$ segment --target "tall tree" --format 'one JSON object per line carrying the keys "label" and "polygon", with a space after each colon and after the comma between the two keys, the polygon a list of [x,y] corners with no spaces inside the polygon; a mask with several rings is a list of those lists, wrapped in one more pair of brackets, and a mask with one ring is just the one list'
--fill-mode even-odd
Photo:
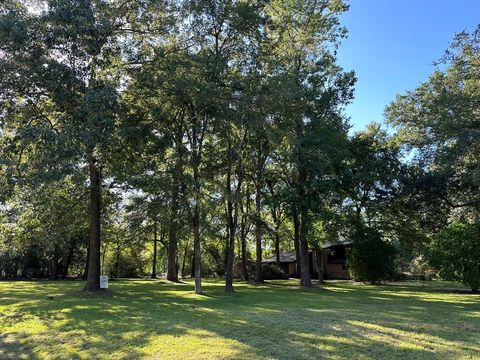
{"label": "tall tree", "polygon": [[[439,254],[443,252],[442,245],[446,248],[453,245],[456,240],[447,240],[449,235],[461,242],[461,229],[472,234],[480,222],[480,200],[479,196],[480,178],[480,163],[477,155],[480,148],[480,32],[480,25],[472,33],[464,32],[458,34],[441,60],[437,62],[437,68],[429,78],[417,88],[397,97],[386,109],[387,120],[398,129],[397,139],[404,147],[408,155],[408,163],[412,176],[404,183],[410,190],[413,208],[418,210],[417,216],[411,216],[422,228],[423,232],[433,238],[433,247],[438,246]],[[445,266],[442,270],[451,271],[446,262],[433,260],[433,264]],[[463,251],[462,245],[458,244],[459,254]],[[480,267],[477,263],[476,273]]]}
{"label": "tall tree", "polygon": [[273,57],[279,66],[276,70],[279,86],[276,96],[279,100],[278,127],[283,130],[284,161],[293,169],[291,200],[295,226],[295,236],[298,240],[300,271],[300,286],[311,287],[308,242],[307,237],[311,224],[309,212],[314,209],[314,201],[321,201],[322,180],[329,180],[335,168],[335,162],[338,157],[335,153],[335,143],[346,136],[346,123],[341,114],[342,107],[353,97],[352,87],[355,81],[353,73],[345,73],[336,65],[335,50],[338,40],[346,34],[346,30],[339,25],[338,16],[348,8],[342,1],[321,2],[315,1],[286,1],[281,0],[270,2],[269,11],[271,22],[269,35]]}
{"label": "tall tree", "polygon": [[54,168],[44,174],[61,176],[84,163],[88,164],[90,196],[90,232],[88,276],[85,290],[99,290],[100,260],[100,226],[102,169],[107,161],[112,141],[117,101],[117,81],[109,75],[107,71],[115,57],[114,44],[115,22],[111,15],[111,5],[102,1],[78,1],[57,0],[41,2],[37,12],[18,1],[9,1],[2,15],[2,78],[18,77],[18,82],[2,81],[2,102],[9,110],[6,117],[12,129],[20,129],[13,138],[19,150],[48,164],[44,169]]}

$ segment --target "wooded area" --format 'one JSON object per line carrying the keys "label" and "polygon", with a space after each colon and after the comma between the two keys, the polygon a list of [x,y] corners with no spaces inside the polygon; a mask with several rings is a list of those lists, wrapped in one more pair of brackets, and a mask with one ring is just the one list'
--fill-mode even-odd
{"label": "wooded area", "polygon": [[165,275],[172,282],[190,276],[195,279],[195,293],[201,294],[203,277],[225,277],[225,291],[233,293],[235,279],[261,281],[282,275],[282,269],[262,262],[282,251],[295,251],[301,287],[312,287],[308,251],[322,252],[326,243],[352,241],[347,264],[353,280],[373,282],[411,278],[458,280],[477,291],[480,285],[480,26],[473,33],[460,32],[437,64],[437,70],[417,88],[395,98],[385,110],[385,124],[372,123],[364,131],[349,133],[350,121],[344,110],[354,97],[355,72],[340,68],[335,54],[347,32],[338,19],[349,7],[341,0],[289,0],[3,0],[0,9],[0,277],[8,279],[85,277],[85,291],[98,290],[101,272],[115,278]]}

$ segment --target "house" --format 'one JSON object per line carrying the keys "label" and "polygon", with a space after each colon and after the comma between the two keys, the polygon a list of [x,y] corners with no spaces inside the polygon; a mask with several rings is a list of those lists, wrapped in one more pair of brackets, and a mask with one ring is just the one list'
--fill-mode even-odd
{"label": "house", "polygon": [[[318,265],[322,267],[324,279],[348,279],[350,278],[347,266],[347,260],[346,255],[347,249],[351,246],[352,242],[343,242],[339,243],[335,243],[327,244],[323,247],[322,258]],[[280,253],[280,262],[278,266],[291,277],[299,277],[296,272],[297,262],[295,251],[289,251]],[[313,278],[318,278],[317,268],[316,264],[317,258],[317,252],[313,251],[309,251],[310,272]],[[264,263],[272,264],[276,264],[276,256],[274,255],[264,261]]]}

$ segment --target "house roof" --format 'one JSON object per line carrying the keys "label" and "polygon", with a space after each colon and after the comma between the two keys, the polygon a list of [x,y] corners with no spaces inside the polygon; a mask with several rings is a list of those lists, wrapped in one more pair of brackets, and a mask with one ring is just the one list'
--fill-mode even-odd
{"label": "house roof", "polygon": [[[288,251],[286,252],[281,252],[280,255],[280,262],[283,263],[291,263],[296,262],[296,255],[295,251]],[[323,249],[329,249],[333,247],[341,245],[346,246],[350,245],[354,242],[350,241],[343,241],[341,242],[333,242],[324,244]],[[276,263],[276,255],[274,255],[264,260],[264,263]]]}
{"label": "house roof", "polygon": [[[286,262],[288,263],[297,261],[296,260],[296,255],[295,251],[292,251],[288,252],[284,252],[280,253],[280,262]],[[276,261],[276,255],[273,255],[265,260],[264,262],[269,263],[275,263]]]}
{"label": "house roof", "polygon": [[353,241],[349,241],[345,240],[346,241],[329,242],[323,245],[322,249],[328,249],[332,247],[344,245],[342,246],[348,246],[353,244]]}

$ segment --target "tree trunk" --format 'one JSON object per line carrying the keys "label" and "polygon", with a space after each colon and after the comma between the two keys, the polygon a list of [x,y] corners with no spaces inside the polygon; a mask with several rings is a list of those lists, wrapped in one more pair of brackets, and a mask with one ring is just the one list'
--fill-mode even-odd
{"label": "tree trunk", "polygon": [[275,236],[275,246],[276,262],[277,266],[280,266],[280,236],[277,228]]}
{"label": "tree trunk", "polygon": [[225,272],[225,292],[229,293],[234,292],[233,283],[233,273],[234,251],[234,244],[233,231],[234,233],[233,224],[233,219],[232,210],[233,206],[231,200],[228,200],[228,204],[227,206],[228,210],[227,217],[228,226],[227,243],[226,242],[227,247],[226,251],[227,255],[227,258]]}
{"label": "tree trunk", "polygon": [[[240,233],[241,253],[241,257],[242,279],[248,282],[249,278],[247,264],[247,242],[248,228],[247,230],[248,223],[250,203],[250,195],[249,190],[247,185],[246,193],[241,196],[240,195],[239,204],[242,211],[241,224]],[[246,207],[244,210],[243,203],[243,197],[246,197]]]}
{"label": "tree trunk", "polygon": [[293,212],[294,234],[294,245],[296,257],[296,277],[300,277],[301,270],[300,253],[300,239],[299,241],[300,233],[300,227],[299,222],[298,213],[295,207],[295,205],[293,205]]}
{"label": "tree trunk", "polygon": [[171,218],[170,222],[169,237],[168,246],[167,269],[167,280],[174,282],[178,282],[177,263],[177,251],[176,226],[175,224],[176,220]]}
{"label": "tree trunk", "polygon": [[296,156],[298,173],[297,186],[297,197],[296,202],[298,206],[299,226],[299,237],[300,259],[300,286],[305,287],[311,287],[311,281],[308,244],[307,237],[308,217],[307,213],[309,200],[305,190],[305,185],[307,181],[307,178],[304,149],[304,124],[303,119],[298,118],[296,124],[297,145],[296,150]]}
{"label": "tree trunk", "polygon": [[[307,234],[308,220],[306,210],[302,209],[300,213],[300,286],[303,287],[308,288],[312,286],[312,282],[310,272],[310,263],[308,247]],[[304,192],[300,191],[302,202],[303,200]]]}
{"label": "tree trunk", "polygon": [[[275,226],[275,247],[276,265],[280,267],[280,234],[279,234],[281,223],[280,215],[278,209],[278,207],[274,206],[272,206],[271,211],[272,218],[274,222]],[[271,190],[272,196],[273,194],[273,190]]]}
{"label": "tree trunk", "polygon": [[260,176],[257,176],[256,187],[255,204],[256,216],[255,220],[256,220],[255,230],[256,244],[256,273],[255,282],[263,282],[262,265],[262,234],[261,211],[261,191]]}
{"label": "tree trunk", "polygon": [[[117,279],[118,278],[120,277],[119,270],[120,259],[121,251],[121,243],[119,242],[117,243],[116,252],[116,259],[114,269],[114,275]],[[117,239],[118,241],[118,238]]]}
{"label": "tree trunk", "polygon": [[311,287],[311,279],[310,268],[309,253],[308,244],[306,240],[304,240],[301,236],[300,246],[301,260],[301,264],[300,285],[303,287]]}
{"label": "tree trunk", "polygon": [[87,278],[88,271],[89,259],[89,244],[87,244],[87,253],[86,260],[84,264],[84,269],[82,277],[82,280],[86,280]]}
{"label": "tree trunk", "polygon": [[195,294],[203,294],[202,285],[202,254],[200,234],[200,203],[202,194],[202,190],[200,180],[200,159],[201,154],[199,149],[197,129],[194,126],[193,137],[194,158],[193,165],[193,180],[195,188],[195,204],[193,208],[193,216],[192,220],[193,234],[193,252],[195,283]]}
{"label": "tree trunk", "polygon": [[88,253],[88,264],[87,281],[84,290],[87,291],[95,291],[100,289],[100,265],[101,223],[101,176],[97,161],[93,155],[92,155],[90,159],[89,169],[90,173],[90,237]]}
{"label": "tree trunk", "polygon": [[169,226],[168,232],[167,255],[167,280],[174,282],[178,282],[177,261],[177,243],[178,203],[178,188],[173,190],[172,197]]}
{"label": "tree trunk", "polygon": [[183,279],[186,276],[185,271],[186,266],[186,262],[188,247],[189,243],[188,242],[188,240],[185,245],[183,258],[182,261],[182,266],[181,275]]}
{"label": "tree trunk", "polygon": [[58,245],[55,245],[54,248],[53,257],[51,263],[50,279],[55,280],[59,279],[58,278],[58,262],[59,264],[58,257],[58,251],[59,253]]}
{"label": "tree trunk", "polygon": [[178,128],[175,136],[176,158],[173,179],[174,184],[171,189],[172,193],[171,196],[170,217],[167,250],[167,280],[175,282],[178,282],[177,250],[177,237],[179,217],[179,196],[181,189],[181,185],[183,172],[182,143],[183,133],[181,128]]}
{"label": "tree trunk", "polygon": [[200,230],[201,192],[200,166],[201,162],[202,151],[204,136],[206,132],[208,120],[206,116],[202,121],[196,114],[192,118],[192,129],[190,138],[190,145],[192,153],[191,160],[192,158],[191,164],[193,171],[194,195],[194,199],[192,222],[193,234],[194,256],[195,284],[195,294],[203,294],[201,283],[201,245]]}
{"label": "tree trunk", "polygon": [[195,294],[203,294],[202,288],[201,281],[201,254],[200,231],[200,227],[199,229],[200,221],[200,209],[197,203],[194,207],[194,212],[192,224],[193,224],[194,249],[194,264],[195,286]]}
{"label": "tree trunk", "polygon": [[152,261],[152,269],[151,278],[154,279],[157,277],[156,266],[157,268],[157,240],[158,242],[157,235],[157,219],[154,219],[154,226],[153,230],[154,240],[153,254]]}
{"label": "tree trunk", "polygon": [[247,264],[247,251],[246,249],[247,245],[246,236],[242,235],[241,244],[241,257],[242,275],[242,279],[246,281],[250,280],[249,279],[248,269]]}
{"label": "tree trunk", "polygon": [[241,189],[243,181],[243,167],[241,155],[242,144],[240,142],[236,158],[238,159],[237,172],[237,185],[234,193],[232,193],[231,182],[232,159],[234,156],[231,150],[230,144],[229,142],[227,158],[228,156],[227,182],[226,184],[228,197],[227,204],[227,217],[228,231],[227,254],[227,261],[225,277],[226,277],[226,282],[225,291],[230,293],[234,292],[233,283],[233,276],[234,254],[235,240],[238,221],[238,211],[239,199],[241,195]]}
{"label": "tree trunk", "polygon": [[76,245],[76,240],[73,240],[73,242],[70,247],[69,250],[69,252],[67,256],[63,270],[63,274],[62,275],[63,279],[67,279],[69,270],[74,253]]}
{"label": "tree trunk", "polygon": [[194,258],[195,291],[195,294],[202,294],[201,275],[201,249],[200,226],[200,210],[201,188],[198,157],[194,162],[193,171],[194,175],[195,199],[192,222],[193,232]]}
{"label": "tree trunk", "polygon": [[315,261],[318,278],[319,283],[322,284],[324,283],[324,267],[323,256],[323,252],[320,248],[320,250],[316,250],[315,255]]}

